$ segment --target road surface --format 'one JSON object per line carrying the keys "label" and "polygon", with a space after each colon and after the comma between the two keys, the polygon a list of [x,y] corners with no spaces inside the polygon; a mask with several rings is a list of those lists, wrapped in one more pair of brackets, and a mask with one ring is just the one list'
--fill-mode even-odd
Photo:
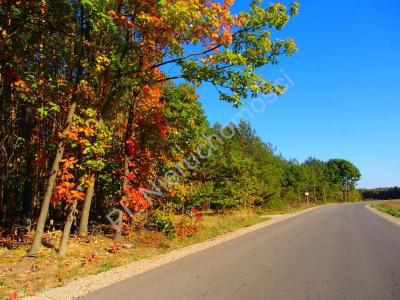
{"label": "road surface", "polygon": [[84,300],[167,299],[296,299],[347,299],[351,300],[364,299],[400,299],[400,227],[367,210],[364,204],[339,204],[322,207],[229,241],[97,291],[83,298]]}

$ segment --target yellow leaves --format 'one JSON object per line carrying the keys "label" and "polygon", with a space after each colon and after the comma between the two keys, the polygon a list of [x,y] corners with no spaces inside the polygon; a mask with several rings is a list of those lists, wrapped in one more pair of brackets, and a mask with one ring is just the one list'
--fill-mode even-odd
{"label": "yellow leaves", "polygon": [[17,91],[23,93],[27,93],[31,90],[30,89],[28,85],[25,81],[20,79],[12,84],[12,87]]}
{"label": "yellow leaves", "polygon": [[118,17],[117,13],[113,10],[110,10],[108,13],[109,16],[113,18],[117,18]]}
{"label": "yellow leaves", "polygon": [[110,63],[109,57],[108,59],[105,55],[98,55],[96,58],[96,62],[95,71],[98,73],[102,73],[105,69]]}
{"label": "yellow leaves", "polygon": [[95,179],[94,178],[90,178],[90,177],[86,179],[85,180],[84,182],[87,187],[92,186],[94,185],[95,181]]}
{"label": "yellow leaves", "polygon": [[0,26],[0,38],[6,38],[7,36],[7,31]]}
{"label": "yellow leaves", "polygon": [[95,93],[92,88],[88,81],[84,80],[81,80],[79,84],[79,92],[81,95],[83,97],[89,100],[91,100],[95,98]]}

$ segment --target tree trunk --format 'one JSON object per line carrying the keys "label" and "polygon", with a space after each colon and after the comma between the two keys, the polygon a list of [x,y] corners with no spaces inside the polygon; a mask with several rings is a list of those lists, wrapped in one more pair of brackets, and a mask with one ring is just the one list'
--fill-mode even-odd
{"label": "tree trunk", "polygon": [[33,135],[33,127],[34,125],[32,119],[32,108],[27,108],[23,111],[24,119],[24,139],[29,143],[26,149],[24,154],[26,162],[24,171],[25,179],[24,186],[22,194],[22,218],[30,218],[32,213],[33,187],[33,181],[35,177],[34,170],[35,170],[34,161],[35,160],[34,155],[32,135]]}
{"label": "tree trunk", "polygon": [[59,164],[63,157],[64,153],[64,139],[70,127],[76,107],[77,103],[73,102],[70,107],[66,123],[66,126],[62,132],[61,136],[61,140],[58,145],[56,155],[54,159],[53,164],[48,181],[47,180],[46,191],[43,200],[41,208],[39,217],[37,223],[36,230],[33,242],[31,248],[28,253],[28,256],[35,256],[37,253],[41,245],[41,241],[43,234],[48,212],[50,202],[51,198],[54,188],[59,168]]}
{"label": "tree trunk", "polygon": [[[123,192],[124,192],[129,183],[129,166],[130,162],[129,151],[127,141],[132,137],[133,131],[132,127],[134,119],[134,115],[136,107],[136,103],[138,98],[139,92],[136,92],[133,96],[129,109],[128,116],[127,125],[124,140],[125,145],[124,150],[124,171],[123,188]],[[118,217],[118,224],[116,228],[115,236],[114,240],[118,241],[121,239],[122,233],[123,212],[121,210]],[[124,200],[126,196],[123,196],[122,199]]]}
{"label": "tree trunk", "polygon": [[119,211],[117,222],[116,230],[115,234],[114,239],[116,242],[120,242],[122,237],[123,218],[123,212],[121,211]]}
{"label": "tree trunk", "polygon": [[298,206],[302,205],[301,204],[301,201],[300,192],[301,191],[297,190],[298,196]]}
{"label": "tree trunk", "polygon": [[58,252],[58,256],[64,256],[66,252],[69,239],[69,236],[75,215],[77,204],[77,200],[75,200],[70,208],[70,212],[69,213],[63,230],[63,234],[61,239],[59,248]]}
{"label": "tree trunk", "polygon": [[82,236],[87,236],[88,232],[88,225],[90,212],[91,204],[94,193],[96,176],[95,172],[92,172],[92,173],[89,178],[90,183],[86,192],[84,203],[82,210],[82,212],[79,227],[79,235]]}
{"label": "tree trunk", "polygon": [[316,188],[315,184],[313,188],[314,194],[314,203],[318,202],[317,201],[317,195]]}

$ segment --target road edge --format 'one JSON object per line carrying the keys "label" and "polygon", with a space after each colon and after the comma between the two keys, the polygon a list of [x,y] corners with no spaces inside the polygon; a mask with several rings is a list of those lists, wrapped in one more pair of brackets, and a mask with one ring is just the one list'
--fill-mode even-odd
{"label": "road edge", "polygon": [[73,280],[64,286],[51,289],[34,296],[23,297],[26,300],[71,300],[80,298],[97,290],[104,288],[113,284],[130,278],[177,260],[218,245],[230,240],[275,224],[284,221],[313,210],[318,209],[331,204],[325,204],[300,211],[295,213],[282,215],[267,220],[248,227],[244,227],[239,229],[211,239],[153,257],[133,262],[107,271]]}
{"label": "road edge", "polygon": [[390,222],[399,226],[400,226],[400,218],[395,217],[389,214],[383,212],[373,207],[372,208],[372,204],[367,204],[365,207],[370,211],[376,214]]}

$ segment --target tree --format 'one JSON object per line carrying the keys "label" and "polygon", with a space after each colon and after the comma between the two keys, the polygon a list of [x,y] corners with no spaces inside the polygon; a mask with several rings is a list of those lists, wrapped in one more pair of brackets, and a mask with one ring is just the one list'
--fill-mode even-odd
{"label": "tree", "polygon": [[346,160],[342,159],[332,159],[327,162],[327,173],[329,178],[331,182],[340,186],[342,193],[342,200],[343,202],[347,200],[350,191],[354,189],[357,182],[361,179],[361,174],[358,168],[350,162]]}
{"label": "tree", "polygon": [[321,196],[322,200],[326,198],[325,189],[325,184],[327,180],[326,175],[326,170],[325,172],[326,167],[324,162],[315,158],[309,157],[303,164],[306,173],[307,179],[307,190],[312,191],[312,195],[314,202],[320,201],[319,196]]}

